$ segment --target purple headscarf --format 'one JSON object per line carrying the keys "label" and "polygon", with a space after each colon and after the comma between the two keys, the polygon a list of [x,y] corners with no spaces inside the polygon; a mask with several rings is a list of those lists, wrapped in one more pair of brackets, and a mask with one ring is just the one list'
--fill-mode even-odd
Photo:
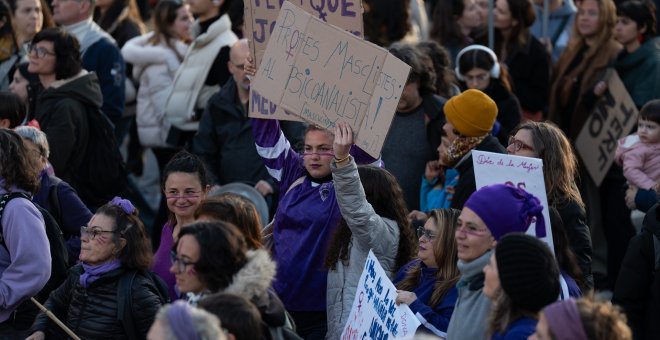
{"label": "purple headscarf", "polygon": [[549,330],[556,340],[588,340],[576,303],[574,299],[567,299],[569,300],[559,301],[554,303],[544,308],[543,311]]}
{"label": "purple headscarf", "polygon": [[199,338],[193,327],[193,321],[191,315],[191,306],[183,300],[178,300],[171,304],[167,312],[167,319],[169,326],[177,340],[198,340]]}

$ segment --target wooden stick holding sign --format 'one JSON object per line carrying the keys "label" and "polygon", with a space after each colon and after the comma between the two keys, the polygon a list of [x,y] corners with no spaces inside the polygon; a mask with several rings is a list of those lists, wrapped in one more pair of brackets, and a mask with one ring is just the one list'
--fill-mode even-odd
{"label": "wooden stick holding sign", "polygon": [[598,102],[594,111],[588,118],[576,140],[576,149],[595,184],[599,187],[614,161],[617,140],[629,134],[637,122],[638,110],[616,71],[611,69],[607,78],[607,90]]}

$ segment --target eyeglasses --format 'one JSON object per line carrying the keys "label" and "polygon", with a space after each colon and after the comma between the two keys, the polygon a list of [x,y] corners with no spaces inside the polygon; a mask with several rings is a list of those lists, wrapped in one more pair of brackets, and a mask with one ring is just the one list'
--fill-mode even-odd
{"label": "eyeglasses", "polygon": [[512,146],[513,144],[513,151],[516,152],[520,151],[522,149],[531,150],[529,151],[534,151],[534,148],[519,140],[515,139],[515,137],[511,136],[508,142],[508,146]]}
{"label": "eyeglasses", "polygon": [[115,234],[120,232],[117,231],[109,231],[100,229],[100,227],[92,226],[93,227],[82,226],[81,225],[80,230],[81,237],[88,236],[89,240],[94,240],[97,235],[104,233],[110,233]]}
{"label": "eyeglasses", "polygon": [[46,48],[42,47],[38,47],[35,45],[30,45],[29,50],[29,51],[31,55],[36,55],[39,59],[43,58],[47,55],[50,55],[55,56],[55,53],[48,51]]}
{"label": "eyeglasses", "polygon": [[202,191],[187,191],[180,194],[176,191],[170,191],[165,194],[167,199],[184,199],[199,198],[201,195]]}
{"label": "eyeglasses", "polygon": [[171,251],[170,255],[172,264],[174,265],[177,272],[180,273],[184,272],[187,266],[196,264],[198,262],[193,262],[187,261],[177,256],[177,254],[175,251]]}
{"label": "eyeglasses", "polygon": [[457,234],[459,232],[461,233],[479,237],[486,236],[487,231],[488,233],[488,228],[480,229],[479,229],[473,226],[467,225],[469,226],[462,226],[457,228],[456,230]]}
{"label": "eyeglasses", "polygon": [[420,238],[425,235],[427,239],[432,240],[437,236],[431,232],[432,231],[426,229],[422,226],[419,226],[416,230],[417,237]]}

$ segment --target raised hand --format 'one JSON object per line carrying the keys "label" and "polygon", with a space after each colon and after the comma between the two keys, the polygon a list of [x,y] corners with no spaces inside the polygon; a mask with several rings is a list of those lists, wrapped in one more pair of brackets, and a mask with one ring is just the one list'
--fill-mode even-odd
{"label": "raised hand", "polygon": [[352,128],[346,122],[341,122],[336,125],[335,129],[334,138],[333,148],[335,160],[345,160],[349,155],[350,149],[353,143],[353,133]]}

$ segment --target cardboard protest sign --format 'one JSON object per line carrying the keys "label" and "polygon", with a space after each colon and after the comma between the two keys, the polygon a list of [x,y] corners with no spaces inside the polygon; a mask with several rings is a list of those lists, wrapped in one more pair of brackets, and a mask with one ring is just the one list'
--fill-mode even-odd
{"label": "cardboard protest sign", "polygon": [[632,99],[625,88],[616,71],[611,70],[607,83],[607,90],[597,104],[596,108],[587,120],[576,140],[575,146],[587,170],[597,186],[601,184],[614,160],[617,141],[629,134],[637,122],[638,111]]}
{"label": "cardboard protest sign", "polygon": [[[283,0],[245,0],[245,7],[244,18],[246,36],[250,43],[250,53],[254,58],[257,68],[261,63],[262,58],[266,48],[267,44],[276,26],[276,20],[283,4]],[[293,2],[302,9],[327,23],[332,24],[346,30],[358,37],[363,37],[363,29],[362,6],[361,0],[294,0]]]}
{"label": "cardboard protest sign", "polygon": [[[508,184],[522,189],[537,197],[540,201],[544,208],[543,213],[546,229],[546,237],[538,237],[548,244],[551,250],[554,249],[552,235],[547,197],[544,180],[543,167],[542,159],[472,150],[472,154],[476,184],[477,189],[488,185],[497,184]],[[535,236],[535,223],[532,223],[527,231],[528,234]]]}
{"label": "cardboard protest sign", "polygon": [[346,121],[356,133],[355,143],[372,156],[378,157],[407,79],[410,67],[380,47],[362,40],[339,28],[327,24],[288,2],[284,2],[265,54],[252,85],[250,117],[288,119],[277,114],[273,108],[282,109],[289,114],[293,114],[324,128],[333,129],[338,121]]}
{"label": "cardboard protest sign", "polygon": [[370,251],[358,284],[351,312],[341,336],[341,340],[372,339],[390,339],[411,338],[421,323],[406,304],[396,306],[395,300],[397,295],[395,287],[389,279],[374,254]]}

